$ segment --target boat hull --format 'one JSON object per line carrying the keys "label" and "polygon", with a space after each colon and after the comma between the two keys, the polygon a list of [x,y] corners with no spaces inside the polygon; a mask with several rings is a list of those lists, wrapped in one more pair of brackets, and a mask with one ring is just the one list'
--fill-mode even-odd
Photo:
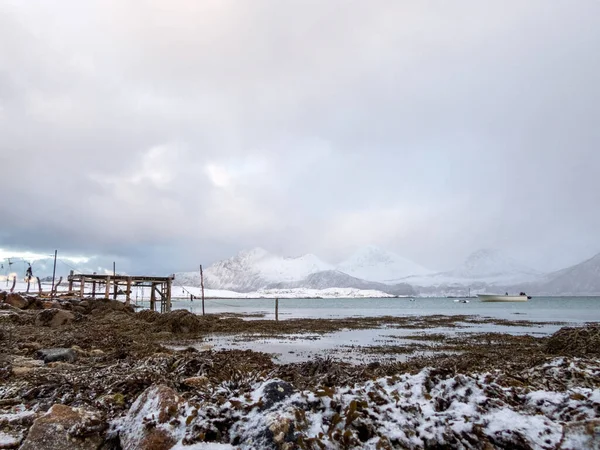
{"label": "boat hull", "polygon": [[524,295],[510,296],[512,295],[501,295],[479,294],[478,296],[481,302],[528,302],[528,296]]}

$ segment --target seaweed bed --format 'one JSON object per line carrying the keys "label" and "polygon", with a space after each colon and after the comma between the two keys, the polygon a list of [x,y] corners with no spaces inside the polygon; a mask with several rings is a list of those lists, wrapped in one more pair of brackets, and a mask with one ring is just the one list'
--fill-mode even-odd
{"label": "seaweed bed", "polygon": [[[53,413],[56,403],[93,412],[105,426],[70,430],[71,438],[92,442],[90,436],[98,433],[97,448],[182,448],[205,441],[246,448],[554,448],[570,448],[571,442],[598,442],[598,417],[600,413],[600,328],[597,324],[562,329],[549,338],[492,333],[453,336],[429,335],[438,352],[426,357],[417,355],[405,362],[389,361],[355,365],[328,358],[283,365],[274,364],[270,356],[261,352],[233,350],[220,351],[170,350],[165,344],[197,342],[215,333],[251,334],[270,336],[304,333],[326,333],[346,329],[393,327],[419,329],[481,322],[483,318],[467,316],[385,317],[334,320],[300,319],[279,322],[264,320],[247,321],[236,317],[198,316],[182,310],[161,314],[150,311],[137,312],[119,302],[107,300],[54,302],[50,309],[19,309],[3,304],[0,314],[0,441],[6,449],[35,438],[31,425]],[[39,351],[45,348],[70,349],[72,360],[42,363]],[[509,418],[497,415],[506,410],[526,420],[527,427],[496,430],[493,424]],[[425,348],[416,343],[408,348],[391,345],[367,349],[385,355]],[[158,414],[163,397],[169,399],[168,418]],[[50,323],[58,311],[67,311],[64,323]],[[504,325],[536,325],[525,321],[490,321]],[[459,402],[466,409],[460,414],[454,409]]]}

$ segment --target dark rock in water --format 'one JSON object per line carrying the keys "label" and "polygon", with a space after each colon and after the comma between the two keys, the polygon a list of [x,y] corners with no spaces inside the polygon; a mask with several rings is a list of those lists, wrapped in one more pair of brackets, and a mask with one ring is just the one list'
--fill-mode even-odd
{"label": "dark rock in water", "polygon": [[282,401],[286,398],[290,396],[294,393],[294,389],[289,383],[282,381],[274,381],[265,385],[263,392],[263,409],[270,409],[274,405]]}
{"label": "dark rock in water", "polygon": [[97,450],[102,445],[107,425],[99,413],[88,411],[78,408],[73,408],[55,403],[46,414],[35,420],[20,450],[61,450],[66,449],[89,450]]}
{"label": "dark rock in water", "polygon": [[69,324],[75,319],[75,315],[73,313],[63,310],[53,308],[40,311],[37,315],[35,322],[36,326],[47,326],[53,328],[55,328]]}
{"label": "dark rock in water", "polygon": [[139,396],[131,407],[127,415],[120,424],[120,442],[123,449],[169,449],[179,440],[180,426],[179,422],[174,419],[181,414],[180,408],[184,400],[172,389],[163,385],[149,387]]}
{"label": "dark rock in water", "polygon": [[6,302],[4,301],[6,300],[8,293],[6,291],[0,291],[0,303]]}
{"label": "dark rock in water", "polygon": [[17,293],[10,293],[6,296],[5,303],[6,303],[16,308],[22,309],[26,309],[29,304],[29,301],[24,297]]}
{"label": "dark rock in water", "polygon": [[44,349],[38,350],[37,354],[38,358],[43,360],[47,365],[47,363],[60,361],[63,362],[73,362],[77,359],[77,355],[76,351],[70,348],[53,348],[51,349]]}

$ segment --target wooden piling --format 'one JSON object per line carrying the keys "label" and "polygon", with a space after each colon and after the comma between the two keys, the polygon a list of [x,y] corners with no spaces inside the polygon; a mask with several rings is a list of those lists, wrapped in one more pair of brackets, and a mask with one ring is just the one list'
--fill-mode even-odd
{"label": "wooden piling", "polygon": [[172,304],[171,300],[172,290],[172,284],[171,279],[168,279],[167,282],[167,297],[166,301],[167,305],[167,312],[170,312],[171,310]]}
{"label": "wooden piling", "polygon": [[109,299],[110,291],[111,280],[109,276],[106,280],[105,293],[105,298],[108,299]]}
{"label": "wooden piling", "polygon": [[131,291],[132,281],[132,277],[128,277],[127,282],[126,301],[126,305],[130,305]]}
{"label": "wooden piling", "polygon": [[201,287],[202,307],[202,315],[205,315],[205,300],[204,287],[203,274],[203,270],[202,265],[200,265],[200,269]]}
{"label": "wooden piling", "polygon": [[29,275],[27,278],[27,285],[26,292],[28,295],[30,288],[31,278]]}
{"label": "wooden piling", "polygon": [[15,288],[17,279],[16,277],[17,276],[13,277],[13,281],[12,286],[10,290],[11,293],[13,293]]}
{"label": "wooden piling", "polygon": [[42,294],[42,290],[41,281],[39,277],[35,277],[37,278],[38,290],[40,296]]}
{"label": "wooden piling", "polygon": [[74,272],[75,271],[71,270],[69,276],[68,281],[69,279],[68,289],[69,293],[73,292],[73,278]]}
{"label": "wooden piling", "polygon": [[80,298],[82,299],[84,298],[85,290],[85,278],[83,277],[81,278],[80,287]]}
{"label": "wooden piling", "polygon": [[58,288],[62,282],[63,281],[63,277],[61,276],[59,279],[58,283],[54,286],[54,291],[53,296],[56,295]]}
{"label": "wooden piling", "polygon": [[275,303],[275,320],[277,321],[279,320],[278,315],[278,298],[276,298]]}
{"label": "wooden piling", "polygon": [[155,293],[156,287],[156,283],[152,283],[151,285],[150,302],[150,310],[155,311],[156,295],[156,291]]}

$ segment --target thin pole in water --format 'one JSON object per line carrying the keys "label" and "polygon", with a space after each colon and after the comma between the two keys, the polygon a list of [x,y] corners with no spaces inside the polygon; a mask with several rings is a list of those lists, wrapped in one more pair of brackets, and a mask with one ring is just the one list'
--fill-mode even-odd
{"label": "thin pole in water", "polygon": [[203,274],[203,270],[202,265],[200,265],[200,269],[201,287],[202,307],[202,314],[205,315],[205,300],[204,287]]}
{"label": "thin pole in water", "polygon": [[276,298],[275,303],[275,320],[278,321],[278,298]]}
{"label": "thin pole in water", "polygon": [[54,298],[55,292],[54,293],[55,283],[56,266],[57,256],[57,250],[55,250],[54,257],[53,273],[52,282],[51,297]]}

